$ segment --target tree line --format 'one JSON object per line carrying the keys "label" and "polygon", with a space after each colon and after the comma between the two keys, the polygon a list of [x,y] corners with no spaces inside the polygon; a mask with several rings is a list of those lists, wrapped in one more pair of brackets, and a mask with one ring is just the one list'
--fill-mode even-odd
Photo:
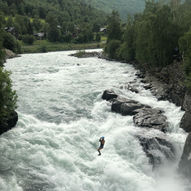
{"label": "tree line", "polygon": [[127,62],[136,60],[143,65],[147,67],[163,67],[172,63],[174,59],[183,60],[184,62],[184,68],[186,75],[186,84],[187,88],[191,90],[191,0],[187,0],[183,3],[178,0],[171,0],[168,4],[160,3],[162,1],[156,2],[152,1],[146,1],[145,9],[143,13],[134,15],[133,17],[128,17],[126,24],[121,23],[119,16],[117,12],[113,12],[108,21],[108,37],[106,46],[105,51],[109,57],[113,59],[122,60]]}
{"label": "tree line", "polygon": [[87,5],[80,0],[40,0],[0,0],[0,19],[2,22],[4,29],[13,35],[17,39],[29,44],[33,43],[35,39],[46,39],[52,42],[64,42],[83,43],[90,42],[96,40],[96,35],[99,35],[99,31],[100,27],[104,25],[106,20],[106,14],[93,8],[89,5]]}

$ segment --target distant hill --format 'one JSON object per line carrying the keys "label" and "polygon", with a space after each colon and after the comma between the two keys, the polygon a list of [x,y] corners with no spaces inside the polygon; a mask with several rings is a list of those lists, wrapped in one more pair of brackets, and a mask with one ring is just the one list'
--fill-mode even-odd
{"label": "distant hill", "polygon": [[88,3],[94,7],[101,10],[107,12],[105,13],[109,13],[113,11],[111,10],[117,10],[122,18],[125,19],[127,18],[127,15],[131,14],[131,15],[136,13],[141,12],[144,10],[145,4],[145,0],[83,0],[87,3]]}

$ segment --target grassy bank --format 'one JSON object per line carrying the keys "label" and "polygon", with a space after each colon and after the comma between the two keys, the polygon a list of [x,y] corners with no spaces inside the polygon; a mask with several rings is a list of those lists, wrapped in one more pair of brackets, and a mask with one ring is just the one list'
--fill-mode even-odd
{"label": "grassy bank", "polygon": [[91,43],[80,44],[68,43],[54,43],[44,40],[37,40],[39,41],[35,41],[33,45],[30,45],[22,44],[22,53],[32,53],[47,52],[56,51],[73,50],[91,49],[99,48],[103,48],[105,44],[105,41],[101,41],[100,43],[95,42]]}

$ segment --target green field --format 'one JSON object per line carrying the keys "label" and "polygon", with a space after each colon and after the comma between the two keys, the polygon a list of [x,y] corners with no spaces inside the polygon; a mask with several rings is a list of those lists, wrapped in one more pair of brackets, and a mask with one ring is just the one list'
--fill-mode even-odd
{"label": "green field", "polygon": [[103,41],[99,43],[98,42],[86,43],[82,44],[66,43],[53,43],[46,40],[36,40],[33,45],[30,45],[22,44],[22,53],[30,53],[47,52],[56,51],[73,50],[79,50],[88,49],[103,48],[105,44],[105,42]]}

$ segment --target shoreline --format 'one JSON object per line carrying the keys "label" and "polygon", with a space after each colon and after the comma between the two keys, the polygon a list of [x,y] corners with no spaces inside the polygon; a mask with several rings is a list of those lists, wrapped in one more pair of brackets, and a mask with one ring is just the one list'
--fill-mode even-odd
{"label": "shoreline", "polygon": [[21,47],[22,51],[22,54],[35,53],[41,53],[52,52],[63,51],[76,50],[80,50],[93,49],[104,48],[105,44],[105,42],[103,41],[101,42],[96,42],[80,44],[68,43],[57,43],[45,42],[47,43],[41,42],[37,42],[40,44],[26,45],[22,45]]}

